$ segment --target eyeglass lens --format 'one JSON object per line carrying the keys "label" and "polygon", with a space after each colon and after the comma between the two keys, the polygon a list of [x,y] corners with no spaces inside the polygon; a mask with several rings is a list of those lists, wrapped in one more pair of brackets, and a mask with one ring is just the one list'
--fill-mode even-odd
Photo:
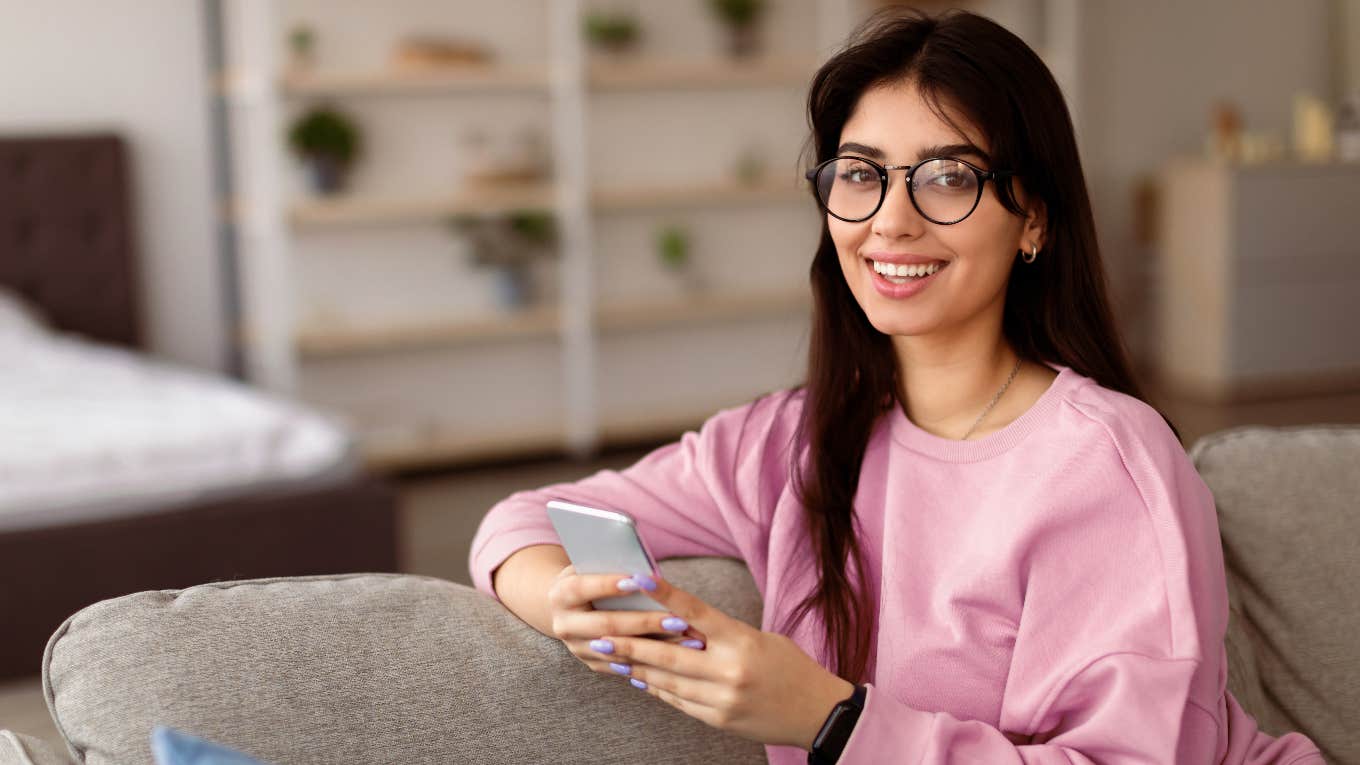
{"label": "eyeglass lens", "polygon": [[[918,211],[925,217],[937,223],[952,223],[966,217],[978,201],[979,178],[968,165],[952,159],[932,159],[917,167],[912,174],[911,196]],[[866,161],[854,158],[839,158],[821,167],[816,178],[817,195],[827,210],[837,217],[853,221],[865,219],[875,213],[883,198],[886,188],[880,180],[879,169]]]}

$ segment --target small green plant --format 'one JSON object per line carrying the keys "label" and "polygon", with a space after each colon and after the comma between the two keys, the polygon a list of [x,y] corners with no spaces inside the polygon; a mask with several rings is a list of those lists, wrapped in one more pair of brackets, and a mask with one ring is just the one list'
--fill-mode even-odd
{"label": "small green plant", "polygon": [[296,154],[304,158],[323,158],[347,166],[357,158],[361,149],[361,141],[358,127],[349,117],[331,107],[323,106],[314,108],[300,116],[292,125],[288,134],[289,144]]}
{"label": "small green plant", "polygon": [[765,6],[764,0],[709,0],[709,5],[711,9],[719,18],[732,27],[745,27],[754,23],[760,16],[764,10]]}
{"label": "small green plant", "polygon": [[640,35],[639,25],[635,17],[622,13],[591,12],[585,17],[584,24],[586,38],[593,44],[602,49],[617,52],[629,48],[636,43]]}
{"label": "small green plant", "polygon": [[657,233],[657,251],[662,262],[667,268],[678,271],[684,269],[688,263],[689,249],[690,244],[688,233],[683,227],[676,225],[671,225],[663,228]]}
{"label": "small green plant", "polygon": [[313,52],[315,41],[315,32],[309,25],[299,24],[291,29],[289,35],[289,46],[294,55],[300,60],[309,59]]}
{"label": "small green plant", "polygon": [[453,216],[448,221],[450,229],[470,238],[473,265],[515,269],[523,268],[539,257],[554,255],[558,239],[558,226],[555,216],[549,211],[525,209],[511,211],[501,215],[486,215],[464,214]]}

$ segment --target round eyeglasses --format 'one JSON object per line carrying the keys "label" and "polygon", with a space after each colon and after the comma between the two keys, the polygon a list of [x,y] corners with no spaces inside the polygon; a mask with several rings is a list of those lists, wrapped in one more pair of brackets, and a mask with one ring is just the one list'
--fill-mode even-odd
{"label": "round eyeglasses", "polygon": [[925,159],[915,165],[886,166],[861,157],[843,156],[826,160],[807,172],[805,177],[813,183],[818,202],[827,213],[845,222],[861,222],[870,218],[880,209],[887,193],[890,170],[906,170],[908,196],[916,210],[926,219],[939,225],[951,225],[966,219],[977,206],[987,180],[1016,175],[1009,171],[986,171],[960,159],[939,157]]}

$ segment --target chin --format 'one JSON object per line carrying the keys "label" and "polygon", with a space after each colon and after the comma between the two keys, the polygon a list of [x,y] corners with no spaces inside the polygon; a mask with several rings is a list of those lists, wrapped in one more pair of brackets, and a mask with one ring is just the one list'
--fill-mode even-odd
{"label": "chin", "polygon": [[889,311],[865,311],[871,325],[877,330],[885,335],[900,336],[912,336],[925,334],[929,331],[928,327],[923,326],[918,322],[906,320],[904,316],[891,316]]}

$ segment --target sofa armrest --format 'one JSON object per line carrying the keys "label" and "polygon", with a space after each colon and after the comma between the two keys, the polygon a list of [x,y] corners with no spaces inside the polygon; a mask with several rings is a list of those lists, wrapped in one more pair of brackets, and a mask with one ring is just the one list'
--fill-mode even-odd
{"label": "sofa armrest", "polygon": [[73,765],[74,761],[67,755],[40,739],[0,728],[0,765]]}
{"label": "sofa armrest", "polygon": [[[712,728],[631,687],[626,680],[591,672],[555,640],[539,633],[479,590],[427,577],[386,573],[248,580],[134,594],[98,603],[73,615],[49,641],[44,661],[44,688],[57,728],[85,763],[147,761],[151,728],[160,723],[224,744],[269,762],[447,762],[764,763],[763,746]],[[759,626],[761,603],[750,574],[740,561],[716,557],[661,561],[662,574],[737,618]]]}

